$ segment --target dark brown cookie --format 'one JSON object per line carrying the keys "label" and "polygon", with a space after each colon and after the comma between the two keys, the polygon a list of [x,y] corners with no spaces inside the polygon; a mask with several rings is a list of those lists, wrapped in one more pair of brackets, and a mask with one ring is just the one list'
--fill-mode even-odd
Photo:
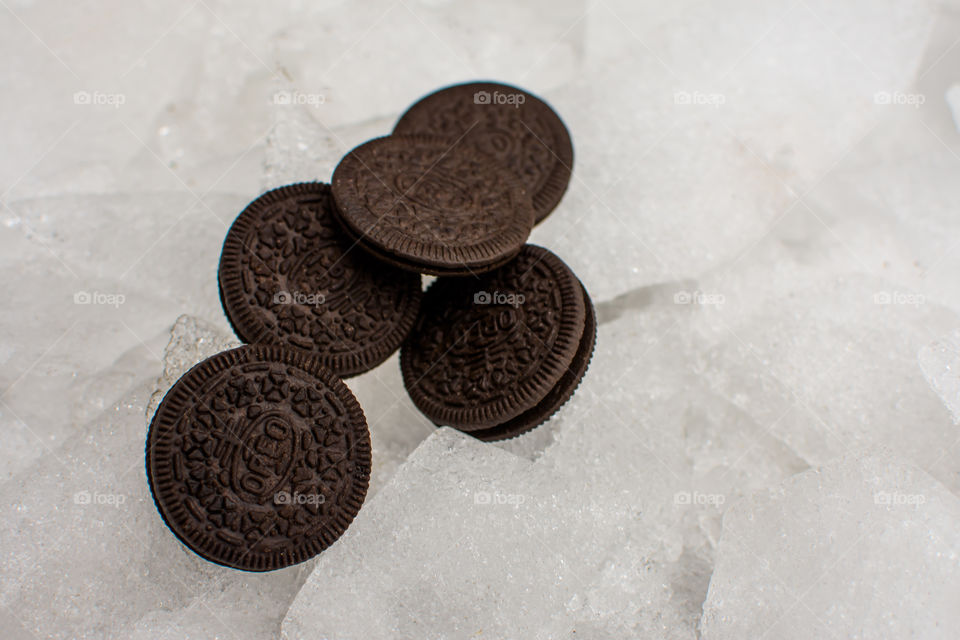
{"label": "dark brown cookie", "polygon": [[354,149],[343,158],[334,172],[332,187],[341,221],[350,234],[371,253],[410,270],[436,275],[469,275],[495,268],[516,255],[529,235],[533,222],[533,210],[529,196],[514,173],[466,144],[434,136],[391,136],[372,140]]}
{"label": "dark brown cookie", "polygon": [[595,326],[592,304],[578,279],[558,257],[542,247],[527,244],[514,261],[473,281],[440,278],[426,292],[417,324],[401,350],[401,367],[405,385],[416,406],[436,424],[451,426],[485,439],[508,438],[533,428],[550,417],[571,395],[585,372],[593,350]]}
{"label": "dark brown cookie", "polygon": [[453,139],[462,138],[477,150],[489,154],[519,175],[531,195],[537,222],[543,220],[558,204],[568,185],[573,164],[573,148],[568,130],[554,110],[542,100],[519,88],[497,83],[481,82],[450,86],[432,93],[411,106],[398,122],[394,134],[434,134]]}
{"label": "dark brown cookie", "polygon": [[421,282],[417,275],[384,265],[354,247],[332,214],[334,207],[329,185],[318,183],[301,183],[273,189],[256,199],[239,215],[226,236],[220,260],[219,277],[221,300],[226,314],[239,338],[248,343],[285,344],[312,352],[328,368],[338,375],[349,376],[364,372],[381,363],[399,347],[415,321],[421,297]]}
{"label": "dark brown cookie", "polygon": [[560,380],[541,402],[533,408],[506,422],[493,428],[469,432],[472,436],[485,441],[493,441],[507,439],[518,436],[544,423],[570,399],[580,383],[590,363],[595,348],[597,323],[595,309],[585,289],[581,287],[588,312],[581,341],[572,363],[562,375]]}
{"label": "dark brown cookie", "polygon": [[252,571],[268,571],[301,562],[324,550],[345,531],[361,507],[368,487],[371,459],[369,434],[363,413],[351,391],[310,353],[277,345],[248,345],[218,354],[193,367],[168,391],[154,417],[146,440],[146,470],[155,503],[166,524],[185,545],[204,558],[222,565]]}

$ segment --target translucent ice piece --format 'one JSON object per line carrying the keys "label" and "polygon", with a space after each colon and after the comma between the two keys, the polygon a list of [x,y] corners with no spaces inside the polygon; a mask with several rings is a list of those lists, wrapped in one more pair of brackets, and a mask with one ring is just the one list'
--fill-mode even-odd
{"label": "translucent ice piece", "polygon": [[8,275],[0,286],[0,293],[9,302],[0,316],[0,390],[0,419],[13,435],[0,458],[0,473],[7,475],[25,467],[47,448],[56,446],[118,400],[124,390],[147,373],[118,360],[132,349],[143,349],[153,360],[149,367],[157,367],[172,324],[181,313],[191,313],[227,329],[218,298],[216,268],[226,227],[246,201],[242,197],[214,196],[201,200],[187,194],[143,193],[37,199],[12,203],[0,213],[4,250],[0,254],[0,263]]}
{"label": "translucent ice piece", "polygon": [[765,297],[762,293],[778,284],[767,270],[753,269],[737,277],[712,281],[705,291],[724,291],[725,305],[704,306],[695,328],[705,342],[698,358],[703,378],[718,392],[750,415],[763,429],[784,442],[810,464],[822,464],[850,450],[871,445],[888,445],[956,491],[960,464],[948,450],[957,444],[956,428],[947,410],[916,368],[917,350],[959,323],[956,314],[890,282],[863,276],[831,277],[794,289],[784,280],[785,289]]}
{"label": "translucent ice piece", "polygon": [[927,380],[953,414],[955,424],[960,422],[960,328],[920,349],[918,357],[920,367]]}
{"label": "translucent ice piece", "polygon": [[957,599],[960,595],[960,500],[932,477],[915,467],[883,453],[866,457],[851,453],[839,461],[795,476],[777,487],[736,503],[725,516],[718,557],[704,608],[701,632],[704,640],[716,640],[769,637],[787,640],[815,638],[950,638],[955,636]]}

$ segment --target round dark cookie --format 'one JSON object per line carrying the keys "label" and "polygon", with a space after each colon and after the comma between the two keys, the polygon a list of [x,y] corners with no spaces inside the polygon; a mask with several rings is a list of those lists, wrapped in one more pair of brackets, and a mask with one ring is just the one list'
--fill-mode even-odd
{"label": "round dark cookie", "polygon": [[513,438],[533,429],[546,421],[560,409],[572,396],[578,387],[591,361],[596,342],[596,313],[592,302],[584,287],[583,294],[588,311],[580,345],[572,362],[557,384],[540,403],[533,408],[494,428],[469,432],[473,437],[486,441],[493,441]]}
{"label": "round dark cookie", "polygon": [[329,185],[320,183],[300,183],[271,190],[249,204],[232,225],[223,244],[218,275],[221,300],[225,312],[239,338],[248,343],[285,344],[315,353],[324,365],[338,375],[349,376],[369,370],[385,360],[400,346],[416,319],[422,293],[419,276],[384,265],[353,246],[333,215],[334,205]]}
{"label": "round dark cookie", "polygon": [[218,354],[191,368],[166,394],[151,423],[146,442],[146,471],[156,506],[168,527],[185,545],[205,559],[237,569],[263,572],[306,561],[333,543],[345,531],[361,507],[368,487],[371,464],[370,438],[363,412],[351,391],[310,353],[277,345],[247,345]]}
{"label": "round dark cookie", "polygon": [[401,349],[401,367],[405,386],[416,406],[437,425],[448,425],[470,433],[494,434],[496,429],[531,429],[553,413],[540,406],[544,401],[566,400],[553,392],[558,386],[571,385],[563,379],[571,369],[578,370],[586,348],[584,338],[590,310],[583,286],[562,260],[544,248],[527,244],[513,261],[467,285],[463,279],[439,279],[426,291],[417,324]]}
{"label": "round dark cookie", "polygon": [[537,222],[543,220],[559,203],[569,183],[574,155],[569,132],[557,113],[541,99],[519,88],[499,83],[477,82],[446,87],[424,97],[408,109],[400,118],[394,129],[394,134],[435,134],[457,140],[461,137],[476,149],[492,156],[515,172],[527,187],[533,202]]}
{"label": "round dark cookie", "polygon": [[351,236],[372,253],[410,270],[436,275],[470,275],[496,267],[517,254],[528,236],[533,224],[533,208],[528,194],[514,173],[466,144],[435,136],[389,136],[369,141],[347,153],[334,171],[332,189],[341,221]]}

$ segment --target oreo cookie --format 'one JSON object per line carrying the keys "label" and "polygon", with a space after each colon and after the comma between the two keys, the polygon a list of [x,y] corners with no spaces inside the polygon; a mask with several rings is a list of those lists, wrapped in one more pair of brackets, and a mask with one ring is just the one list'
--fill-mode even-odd
{"label": "oreo cookie", "polygon": [[544,219],[559,203],[568,185],[572,170],[574,154],[569,132],[557,113],[541,99],[517,87],[492,82],[475,82],[446,87],[424,97],[408,109],[395,125],[394,134],[435,134],[454,140],[461,139],[479,152],[487,154],[516,173],[530,193],[538,223]]}
{"label": "oreo cookie", "polygon": [[167,526],[186,546],[205,559],[234,568],[257,572],[278,569],[309,559],[333,543],[345,531],[361,507],[368,487],[371,464],[370,438],[364,414],[351,391],[310,353],[277,345],[247,345],[215,355],[190,369],[166,394],[152,421],[146,441],[146,471],[155,503]]}
{"label": "oreo cookie", "polygon": [[341,376],[351,376],[374,368],[397,350],[416,320],[422,293],[420,279],[417,275],[381,264],[356,247],[342,231],[334,216],[334,205],[329,185],[320,183],[301,183],[270,190],[249,204],[233,223],[223,244],[218,275],[222,306],[236,333],[246,343],[283,344],[312,352],[324,366]]}
{"label": "oreo cookie", "polygon": [[543,423],[571,397],[587,369],[595,346],[596,322],[593,305],[584,287],[563,261],[545,248],[527,244],[514,261],[466,285],[465,280],[440,278],[426,292],[416,326],[401,349],[401,366],[404,384],[415,405],[437,425],[451,426],[486,441],[514,437]]}
{"label": "oreo cookie", "polygon": [[441,137],[440,136],[392,136],[371,140],[348,153],[333,172],[332,189],[340,219],[345,229],[362,247],[382,260],[409,270],[434,275],[471,275],[491,270],[506,263],[518,253],[529,235],[534,219],[533,208],[529,195],[514,173],[465,142]]}

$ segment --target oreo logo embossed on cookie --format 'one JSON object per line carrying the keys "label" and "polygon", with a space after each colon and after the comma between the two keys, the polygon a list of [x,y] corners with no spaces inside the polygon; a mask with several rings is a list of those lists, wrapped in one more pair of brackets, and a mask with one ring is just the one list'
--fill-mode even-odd
{"label": "oreo logo embossed on cookie", "polygon": [[155,503],[167,526],[187,547],[208,560],[231,567],[252,571],[270,571],[307,560],[329,546],[346,530],[363,503],[369,481],[371,459],[370,438],[363,412],[350,390],[310,353],[277,345],[247,345],[215,355],[192,368],[167,392],[151,423],[146,444],[146,471]]}

